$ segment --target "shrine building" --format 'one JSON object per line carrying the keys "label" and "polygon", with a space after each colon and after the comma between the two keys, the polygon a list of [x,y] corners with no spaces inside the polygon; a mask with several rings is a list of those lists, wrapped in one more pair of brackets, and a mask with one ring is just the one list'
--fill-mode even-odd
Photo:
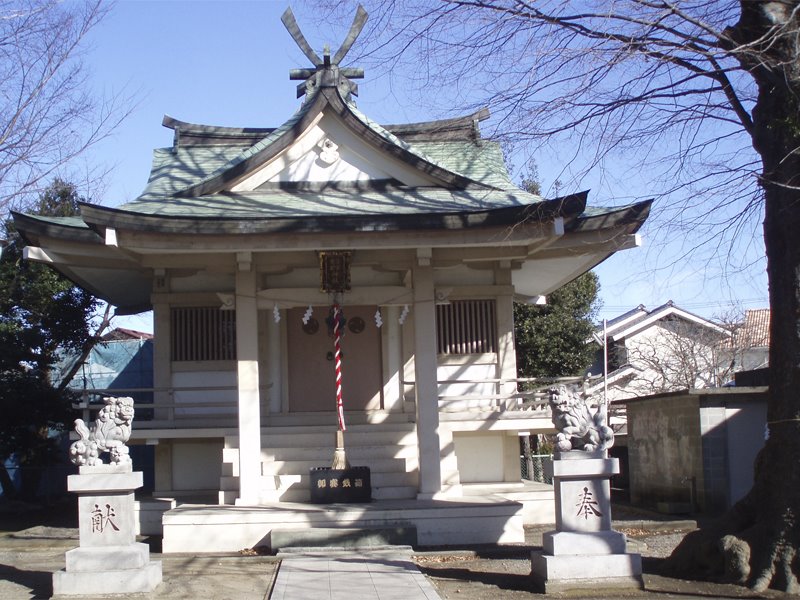
{"label": "shrine building", "polygon": [[[499,143],[481,137],[480,123],[489,116],[486,110],[450,120],[382,126],[361,112],[353,101],[360,70],[338,66],[355,35],[337,53],[320,57],[300,42],[314,68],[293,71],[303,101],[296,113],[276,128],[237,128],[196,124],[165,117],[162,124],[175,132],[172,147],[155,149],[149,181],[138,199],[115,208],[84,203],[75,219],[13,214],[30,260],[46,263],[124,314],[154,311],[154,386],[146,401],[137,400],[131,443],[154,445],[155,498],[167,498],[163,518],[164,552],[232,551],[267,543],[273,531],[293,527],[413,526],[420,544],[522,541],[522,521],[552,522],[553,489],[521,482],[519,436],[553,431],[548,408],[526,399],[518,390],[513,332],[513,302],[537,302],[618,251],[639,246],[637,231],[649,214],[650,202],[606,209],[588,207],[586,191],[548,200],[520,189],[510,180]],[[346,454],[350,464],[370,467],[372,503],[320,508],[309,503],[309,469],[331,465],[338,428],[337,397],[341,399]],[[341,394],[337,396],[336,363],[341,371]]]}

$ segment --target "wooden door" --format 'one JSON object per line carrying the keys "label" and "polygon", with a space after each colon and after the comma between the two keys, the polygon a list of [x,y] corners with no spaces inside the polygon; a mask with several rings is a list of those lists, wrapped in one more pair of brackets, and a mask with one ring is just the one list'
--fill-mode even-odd
{"label": "wooden door", "polygon": [[[335,412],[334,339],[329,333],[326,321],[330,307],[314,307],[312,320],[304,326],[302,319],[306,309],[300,308],[290,309],[287,314],[288,371],[289,412]],[[345,411],[375,410],[382,408],[381,343],[380,331],[374,323],[375,306],[344,306],[343,311],[346,319],[345,333],[341,340],[342,356],[342,392]]]}

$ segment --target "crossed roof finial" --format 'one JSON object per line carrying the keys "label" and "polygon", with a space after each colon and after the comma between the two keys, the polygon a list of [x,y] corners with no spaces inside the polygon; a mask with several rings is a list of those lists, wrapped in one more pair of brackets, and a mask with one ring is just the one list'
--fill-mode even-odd
{"label": "crossed roof finial", "polygon": [[358,96],[358,85],[350,80],[364,78],[364,69],[356,68],[340,68],[339,65],[360,34],[368,17],[367,13],[363,7],[359,5],[348,34],[341,46],[331,59],[329,46],[325,46],[322,59],[317,55],[306,40],[297,23],[291,8],[287,8],[281,17],[281,21],[304,54],[314,64],[314,69],[294,69],[290,71],[290,80],[299,80],[304,81],[297,87],[297,97],[309,96],[319,88],[333,86],[338,87],[345,99],[349,100],[351,95]]}

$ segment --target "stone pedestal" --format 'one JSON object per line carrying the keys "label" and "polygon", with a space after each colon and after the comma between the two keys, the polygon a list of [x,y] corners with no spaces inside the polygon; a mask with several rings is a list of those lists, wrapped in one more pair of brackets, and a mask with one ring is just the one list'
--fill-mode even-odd
{"label": "stone pedestal", "polygon": [[626,553],[626,540],[624,534],[611,530],[610,489],[610,477],[619,472],[618,458],[606,458],[606,451],[587,452],[575,450],[556,454],[553,467],[556,508],[556,530],[543,534],[543,551],[532,553],[532,576],[545,593],[562,592],[592,589],[642,588],[640,555]]}
{"label": "stone pedestal", "polygon": [[136,525],[134,501],[134,490],[142,486],[142,472],[136,472],[128,465],[113,465],[81,466],[79,475],[68,476],[68,491],[78,494],[80,546],[66,553],[66,569],[53,574],[53,594],[82,596],[93,595],[124,594],[152,591],[162,580],[162,562],[150,561],[148,545],[136,542]]}

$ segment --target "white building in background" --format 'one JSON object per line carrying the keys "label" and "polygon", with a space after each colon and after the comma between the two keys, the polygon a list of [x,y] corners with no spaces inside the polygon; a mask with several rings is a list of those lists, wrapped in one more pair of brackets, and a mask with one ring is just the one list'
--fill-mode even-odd
{"label": "white building in background", "polygon": [[[624,400],[670,392],[722,387],[733,383],[735,373],[763,368],[769,365],[768,343],[769,337],[769,309],[747,310],[743,322],[721,324],[704,318],[682,309],[670,301],[650,311],[641,305],[607,322],[605,330],[607,346],[607,396],[611,405],[612,421],[618,430],[624,432],[625,421]],[[597,358],[588,371],[591,376],[603,376],[603,328],[599,327],[589,342],[597,347]],[[588,387],[588,392],[598,400],[603,396],[603,380]]]}
{"label": "white building in background", "polygon": [[[730,352],[732,332],[723,326],[677,307],[671,301],[650,311],[641,305],[607,322],[605,332],[607,347],[607,394],[610,402],[658,393],[694,388],[719,387],[732,377]],[[589,370],[591,376],[603,375],[603,328],[599,327],[590,343],[598,347],[597,358]],[[594,385],[590,391],[597,395],[602,389],[602,383]]]}

